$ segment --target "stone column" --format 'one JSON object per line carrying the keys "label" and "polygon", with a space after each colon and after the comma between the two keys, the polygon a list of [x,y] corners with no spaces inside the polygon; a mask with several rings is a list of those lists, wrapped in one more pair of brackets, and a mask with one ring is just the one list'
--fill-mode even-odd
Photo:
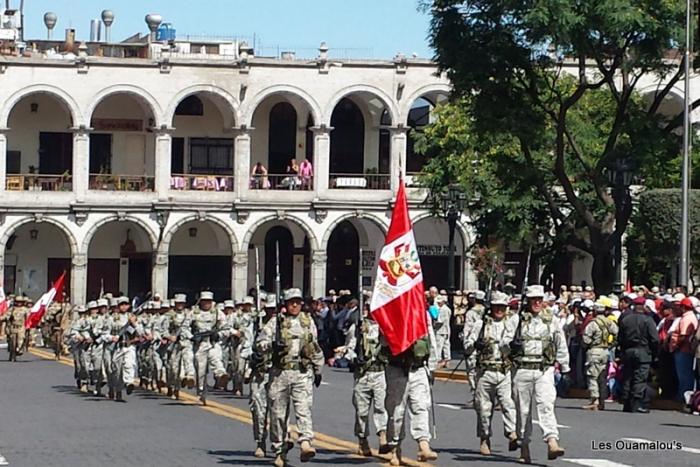
{"label": "stone column", "polygon": [[6,187],[6,173],[7,169],[6,165],[7,159],[7,142],[6,129],[0,129],[0,192],[5,191]]}
{"label": "stone column", "polygon": [[87,276],[87,263],[88,259],[86,254],[82,253],[74,254],[72,259],[71,276],[71,303],[76,304],[85,304],[86,300]]}
{"label": "stone column", "polygon": [[249,188],[249,180],[251,169],[251,132],[255,129],[251,127],[242,126],[238,128],[234,128],[235,135],[234,166],[234,189],[237,199],[246,199]]}
{"label": "stone column", "polygon": [[157,132],[155,140],[155,189],[157,193],[159,201],[167,201],[170,188],[172,156],[171,157],[172,147],[172,142],[171,129],[162,129]]}
{"label": "stone column", "polygon": [[74,130],[73,141],[73,159],[72,176],[73,190],[78,202],[84,201],[89,185],[89,161],[90,151],[89,130],[82,127]]}
{"label": "stone column", "polygon": [[169,297],[168,290],[168,278],[169,256],[167,252],[157,252],[154,256],[154,260],[152,272],[152,293],[161,293],[161,297]]}
{"label": "stone column", "polygon": [[318,297],[325,296],[327,254],[325,250],[313,250],[311,258],[311,285],[310,289],[312,297]]}
{"label": "stone column", "polygon": [[390,128],[391,140],[391,165],[390,174],[391,172],[390,183],[391,189],[393,194],[396,194],[398,187],[398,183],[400,175],[405,175],[406,171],[407,132],[408,128],[402,125],[397,125],[399,126]]}
{"label": "stone column", "polygon": [[232,258],[232,297],[240,298],[247,295],[247,291],[248,255],[247,251],[236,251]]}
{"label": "stone column", "polygon": [[323,193],[327,191],[329,187],[330,153],[330,134],[333,128],[324,125],[311,128],[314,134],[314,158],[313,162],[314,168],[314,189],[317,197],[321,198]]}

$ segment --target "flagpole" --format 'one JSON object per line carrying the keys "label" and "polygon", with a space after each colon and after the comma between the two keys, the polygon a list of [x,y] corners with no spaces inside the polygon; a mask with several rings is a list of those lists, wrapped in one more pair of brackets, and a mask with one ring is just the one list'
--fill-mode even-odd
{"label": "flagpole", "polygon": [[690,52],[691,16],[692,8],[691,0],[686,0],[686,18],[684,64],[684,107],[683,130],[682,186],[681,240],[680,241],[680,258],[679,285],[685,287],[689,287],[689,209],[690,159],[689,155],[690,147],[690,118],[689,114],[690,100],[690,64]]}

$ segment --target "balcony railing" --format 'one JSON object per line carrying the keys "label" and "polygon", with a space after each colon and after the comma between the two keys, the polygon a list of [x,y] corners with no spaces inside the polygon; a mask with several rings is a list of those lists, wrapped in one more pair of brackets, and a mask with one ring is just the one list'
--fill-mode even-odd
{"label": "balcony railing", "polygon": [[207,175],[195,174],[172,174],[170,186],[172,190],[195,191],[216,191],[231,192],[234,188],[234,176],[230,175]]}
{"label": "balcony railing", "polygon": [[250,179],[250,190],[262,190],[266,189],[271,190],[313,190],[313,176],[307,176],[283,174],[268,174],[266,175],[253,175]]}
{"label": "balcony railing", "polygon": [[8,174],[6,177],[6,190],[11,191],[68,191],[72,190],[72,179],[71,175],[32,174],[31,174]]}
{"label": "balcony railing", "polygon": [[419,179],[425,174],[421,172],[407,172],[405,178],[405,185],[408,187],[419,188],[424,186]]}
{"label": "balcony railing", "polygon": [[155,177],[143,175],[124,175],[102,174],[90,174],[89,181],[89,190],[112,191],[120,191],[143,192],[154,191],[155,183]]}
{"label": "balcony railing", "polygon": [[344,174],[330,173],[330,188],[337,189],[356,189],[379,190],[390,190],[390,174]]}

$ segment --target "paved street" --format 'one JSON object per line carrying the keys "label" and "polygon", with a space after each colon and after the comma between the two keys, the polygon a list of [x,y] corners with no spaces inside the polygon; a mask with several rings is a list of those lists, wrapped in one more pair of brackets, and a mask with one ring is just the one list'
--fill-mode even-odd
{"label": "paved street", "polygon": [[[135,391],[124,404],[103,400],[78,392],[74,385],[71,366],[45,359],[51,355],[41,350],[20,357],[20,362],[8,363],[5,348],[0,353],[0,454],[6,458],[11,466],[93,466],[97,465],[130,466],[135,464],[149,466],[270,465],[272,460],[254,459],[247,400],[224,394],[212,394],[210,405],[204,408],[195,405],[191,395],[179,403],[150,392]],[[583,400],[559,400],[557,413],[561,429],[561,441],[567,450],[566,458],[555,463],[560,465],[617,466],[694,466],[700,463],[700,417],[671,412],[654,412],[650,415],[627,414],[615,403],[604,413],[591,413],[578,409]],[[472,461],[473,465],[514,464],[515,454],[507,452],[505,440],[499,436],[493,441],[494,455],[486,460],[478,454],[478,442],[474,435],[475,417],[473,410],[465,410],[466,384],[438,381],[435,386],[438,439],[433,443],[441,458],[433,465],[448,466]],[[351,401],[352,376],[347,372],[324,369],[324,384],[315,393],[314,418],[319,454],[313,463],[331,465],[382,464],[381,458],[365,459],[353,455],[353,411]],[[622,438],[683,443],[683,449],[672,451],[593,451],[591,442],[613,442]],[[545,444],[533,444],[533,463],[547,465]],[[411,441],[404,443],[404,456],[415,460],[415,444]],[[296,448],[289,457],[293,465],[299,465]],[[497,413],[494,432],[502,432],[500,417]]]}

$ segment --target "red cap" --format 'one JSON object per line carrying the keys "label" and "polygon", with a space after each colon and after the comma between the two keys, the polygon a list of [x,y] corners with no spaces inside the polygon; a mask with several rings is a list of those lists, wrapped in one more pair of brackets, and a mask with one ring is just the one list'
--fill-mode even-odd
{"label": "red cap", "polygon": [[694,309],[693,304],[689,297],[685,297],[687,298],[682,299],[680,303],[681,307],[685,308],[684,309],[690,310]]}
{"label": "red cap", "polygon": [[638,297],[636,297],[633,302],[636,305],[644,305],[646,301],[646,300],[644,297],[640,296]]}

